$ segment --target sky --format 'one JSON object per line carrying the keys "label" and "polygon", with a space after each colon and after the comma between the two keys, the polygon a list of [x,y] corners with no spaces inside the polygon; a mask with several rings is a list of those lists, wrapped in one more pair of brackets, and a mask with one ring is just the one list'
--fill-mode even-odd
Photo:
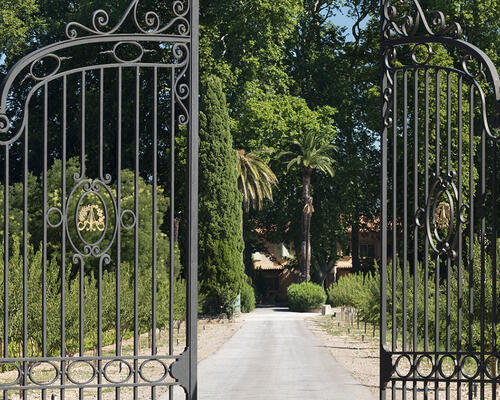
{"label": "sky", "polygon": [[[347,8],[343,8],[339,13],[332,18],[332,22],[337,26],[343,27],[347,27],[345,32],[347,39],[347,40],[351,41],[355,39],[353,38],[352,33],[352,27],[355,23],[355,19],[347,16]],[[362,29],[366,24],[366,22],[362,22],[361,25]]]}

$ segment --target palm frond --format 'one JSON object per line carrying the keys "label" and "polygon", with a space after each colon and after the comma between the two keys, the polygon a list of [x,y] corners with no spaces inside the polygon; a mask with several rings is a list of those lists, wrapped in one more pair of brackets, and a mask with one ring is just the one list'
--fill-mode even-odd
{"label": "palm frond", "polygon": [[265,161],[260,158],[258,154],[271,152],[268,150],[260,150],[248,153],[243,150],[238,150],[238,165],[237,170],[240,190],[243,195],[243,199],[246,211],[248,211],[251,202],[253,209],[261,209],[265,200],[272,200],[272,186],[278,183],[277,177],[270,168]]}

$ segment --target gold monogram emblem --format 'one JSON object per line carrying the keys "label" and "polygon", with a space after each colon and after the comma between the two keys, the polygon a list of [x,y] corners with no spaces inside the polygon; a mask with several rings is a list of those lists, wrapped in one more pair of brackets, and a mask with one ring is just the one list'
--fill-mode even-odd
{"label": "gold monogram emblem", "polygon": [[435,225],[438,229],[445,229],[449,227],[451,215],[451,208],[449,204],[444,202],[440,202],[436,208],[434,217]]}
{"label": "gold monogram emblem", "polygon": [[104,213],[100,207],[96,205],[88,205],[83,207],[80,211],[78,216],[79,220],[78,225],[78,231],[104,231],[105,225],[104,223],[105,221]]}

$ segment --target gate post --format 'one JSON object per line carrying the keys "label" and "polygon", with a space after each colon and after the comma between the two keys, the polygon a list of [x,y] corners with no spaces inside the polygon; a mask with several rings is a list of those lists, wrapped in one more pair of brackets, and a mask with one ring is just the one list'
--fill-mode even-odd
{"label": "gate post", "polygon": [[387,381],[383,372],[386,368],[382,355],[385,354],[387,317],[386,311],[387,301],[387,200],[387,141],[388,127],[386,123],[386,118],[389,111],[389,106],[387,101],[385,101],[388,83],[387,76],[384,69],[384,59],[383,34],[385,27],[384,13],[385,1],[380,0],[380,16],[381,20],[380,37],[380,71],[381,77],[380,81],[381,87],[381,102],[382,106],[381,121],[381,212],[380,220],[381,238],[380,295],[380,342],[379,346],[380,358],[380,372],[379,376],[380,400],[386,400],[386,389]]}
{"label": "gate post", "polygon": [[189,364],[189,400],[197,400],[198,396],[197,379],[197,338],[198,304],[198,149],[199,145],[198,141],[199,87],[199,0],[192,0],[191,9],[191,45],[190,49],[191,55],[190,83],[191,85],[191,104],[189,138],[189,186],[188,203],[189,215],[188,219],[189,231],[189,237],[188,262],[189,268],[188,297],[188,314],[189,318],[187,336],[188,343],[190,343]]}

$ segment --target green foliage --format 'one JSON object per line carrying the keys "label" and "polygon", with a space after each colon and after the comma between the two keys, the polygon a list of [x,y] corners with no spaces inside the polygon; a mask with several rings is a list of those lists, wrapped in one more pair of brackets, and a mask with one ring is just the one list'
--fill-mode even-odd
{"label": "green foliage", "polygon": [[3,0],[0,4],[0,47],[1,49],[0,54],[4,54],[12,59],[21,55],[21,51],[26,48],[30,37],[30,32],[34,26],[41,24],[42,19],[39,15],[39,1],[35,0]]}
{"label": "green foliage", "polygon": [[[405,322],[407,328],[407,339],[411,338],[416,325],[418,338],[424,337],[426,328],[429,340],[445,346],[448,328],[451,346],[457,346],[459,337],[463,346],[470,343],[478,350],[483,336],[486,346],[491,346],[494,337],[492,319],[494,302],[496,301],[496,309],[500,309],[500,298],[493,299],[492,261],[490,255],[486,254],[484,261],[484,269],[482,273],[481,246],[476,242],[473,247],[474,257],[470,267],[463,263],[460,271],[461,282],[456,265],[450,267],[449,276],[446,264],[440,265],[440,276],[438,289],[436,293],[436,272],[434,260],[430,259],[428,263],[428,280],[423,265],[419,263],[415,278],[415,273],[407,264],[406,273],[401,265],[397,264],[395,281],[393,281],[393,265],[387,265],[387,308],[388,328],[390,332],[395,320],[399,341],[401,337],[401,328]],[[362,320],[375,324],[379,324],[380,310],[380,275],[377,267],[375,273],[361,274],[353,274],[342,277],[328,289],[328,302],[334,306],[344,306],[356,308]],[[439,312],[439,337],[436,339],[436,306]],[[458,311],[461,306],[462,331],[459,336]],[[416,284],[416,309],[417,321],[414,320],[414,288]],[[480,283],[484,273],[484,297],[481,296]],[[485,332],[481,331],[481,314],[485,317]],[[402,288],[404,284],[403,274],[406,274],[406,289]],[[498,241],[496,252],[500,254],[500,241]],[[473,297],[472,308],[469,300],[470,292]],[[497,274],[497,287],[500,287],[500,278]],[[448,304],[450,308],[449,317],[446,309]],[[424,319],[427,306],[427,323]],[[406,317],[403,312],[405,306],[407,310]],[[396,289],[393,303],[393,288]],[[424,288],[427,281],[427,290]],[[471,329],[472,336],[468,335]]]}
{"label": "green foliage", "polygon": [[256,305],[255,292],[254,288],[247,282],[245,282],[242,287],[241,290],[241,311],[244,313],[248,313],[254,310]]}
{"label": "green foliage", "polygon": [[244,272],[242,258],[243,249],[242,230],[242,197],[237,185],[236,153],[233,148],[230,130],[230,119],[221,81],[218,77],[209,77],[203,90],[204,96],[201,101],[200,126],[200,147],[199,156],[201,165],[200,174],[201,185],[199,199],[199,264],[200,292],[206,296],[203,311],[210,314],[234,314],[233,305],[243,283]]}
{"label": "green foliage", "polygon": [[347,274],[341,278],[327,289],[328,299],[328,303],[335,307],[343,306],[352,307],[357,307],[357,303],[359,294],[365,291],[364,284],[364,276],[361,274]]}
{"label": "green foliage", "polygon": [[281,152],[278,157],[291,158],[287,164],[287,171],[295,165],[300,169],[304,168],[316,169],[330,176],[334,175],[333,163],[334,165],[333,153],[336,147],[331,144],[334,138],[333,132],[326,133],[323,130],[319,131],[307,131],[297,138],[293,138],[290,142],[290,146],[295,150]]}
{"label": "green foliage", "polygon": [[231,110],[237,113],[245,87],[250,82],[254,82],[264,88],[274,88],[281,92],[286,91],[289,83],[289,77],[286,70],[286,43],[293,33],[296,25],[298,15],[302,8],[302,2],[298,0],[252,0],[244,3],[234,0],[210,0],[202,4],[200,20],[201,41],[200,45],[202,82],[210,75],[220,76],[231,100]]}
{"label": "green foliage", "polygon": [[287,292],[288,304],[291,311],[295,311],[302,312],[311,310],[323,305],[327,297],[323,288],[319,285],[309,282],[303,282],[299,284],[293,284],[289,286]]}
{"label": "green foliage", "polygon": [[272,188],[279,183],[276,176],[266,162],[260,158],[261,151],[256,151],[247,153],[243,150],[238,150],[237,155],[238,188],[243,193],[243,204],[246,212],[248,212],[251,204],[254,209],[261,210],[265,199],[273,201]]}
{"label": "green foliage", "polygon": [[[236,139],[238,146],[254,149],[270,148],[277,149],[285,149],[291,140],[304,137],[309,133],[317,135],[322,134],[322,138],[326,138],[329,144],[333,141],[337,131],[333,123],[336,110],[329,106],[313,108],[302,98],[286,94],[280,94],[273,91],[265,91],[257,83],[247,86],[244,96],[244,103],[241,116],[238,120],[236,129],[240,134]],[[241,143],[243,138],[245,142]]]}
{"label": "green foliage", "polygon": [[244,282],[243,277],[242,255],[227,243],[220,241],[216,241],[212,245],[207,259],[200,262],[200,269],[203,268],[203,279],[201,283],[201,291],[205,296],[203,304],[203,313],[210,315],[226,314],[230,318],[234,313],[234,303]]}

